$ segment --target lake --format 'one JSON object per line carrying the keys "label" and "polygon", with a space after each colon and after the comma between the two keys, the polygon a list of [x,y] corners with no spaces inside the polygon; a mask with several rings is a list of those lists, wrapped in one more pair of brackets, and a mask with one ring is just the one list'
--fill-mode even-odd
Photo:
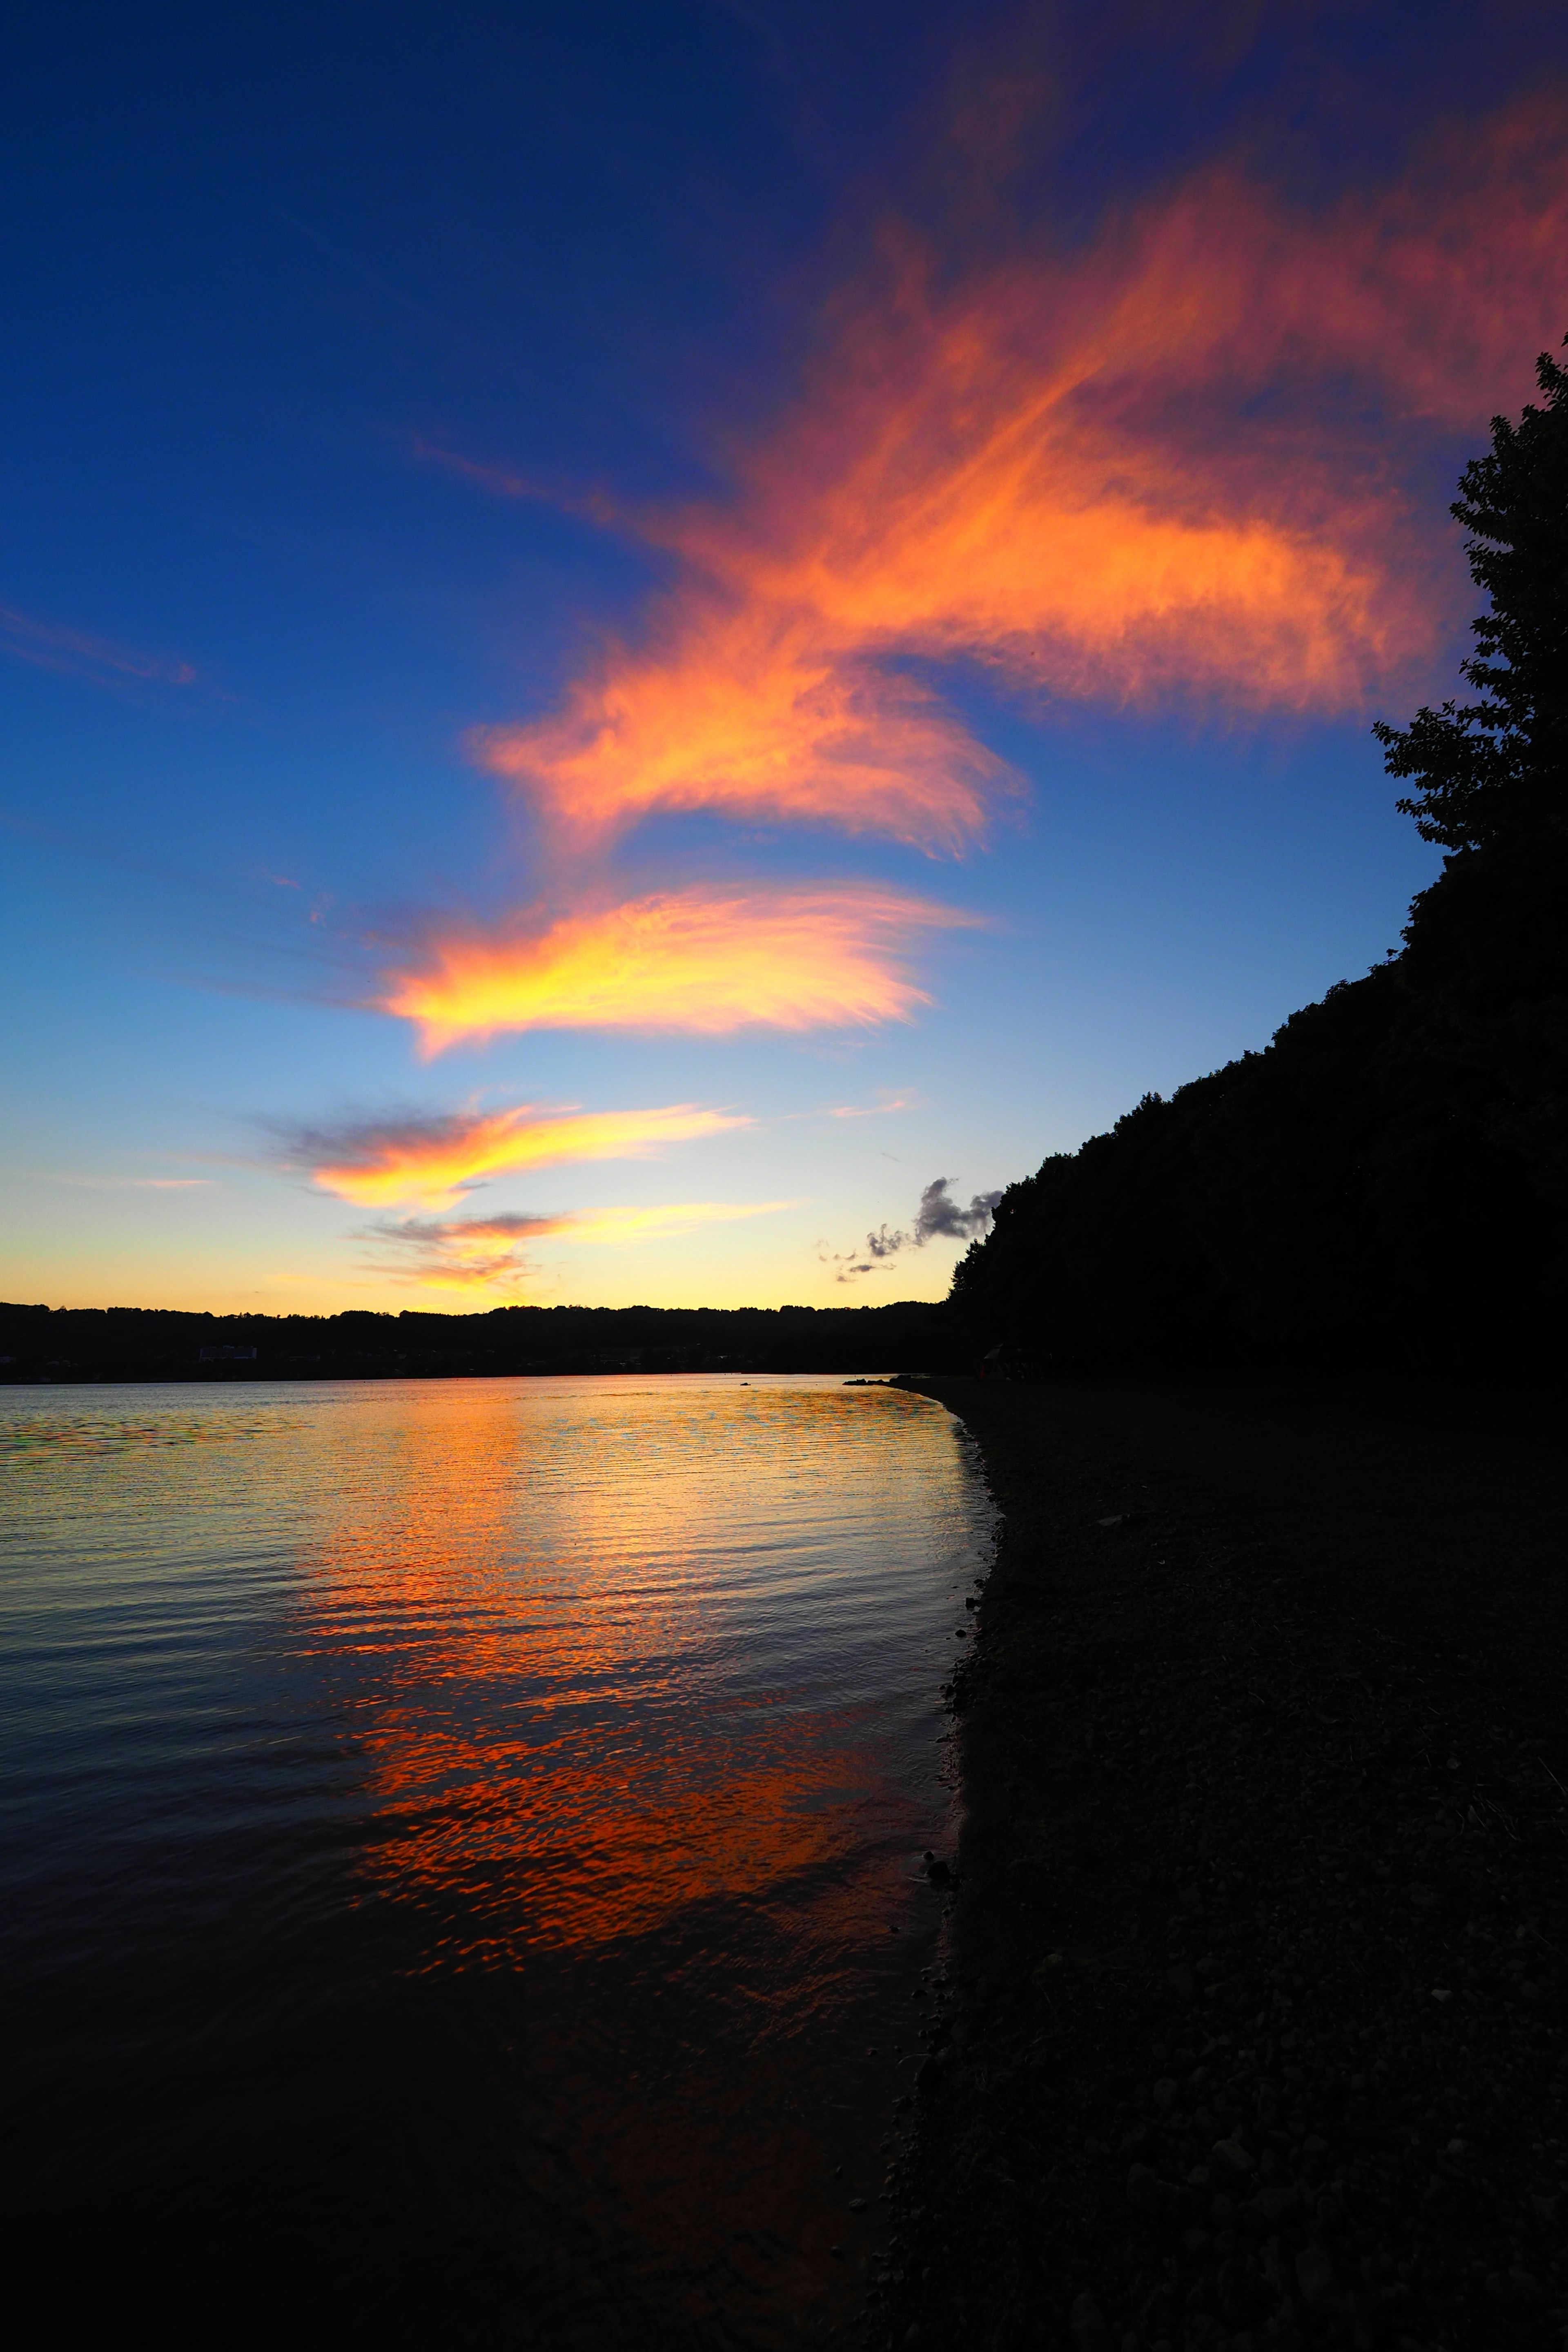
{"label": "lake", "polygon": [[884,2231],[879,2150],[921,2057],[921,1988],[941,1965],[942,1895],[923,1876],[922,1851],[952,1849],[955,1805],[940,1694],[991,1545],[991,1511],[965,1433],[930,1399],[823,1378],[620,1377],[0,1389],[0,1596],[5,1695],[0,1979],[14,2104],[6,2197],[58,2318],[160,2329],[164,2342],[358,2336],[382,2343],[761,2347],[811,2342],[856,2307]]}

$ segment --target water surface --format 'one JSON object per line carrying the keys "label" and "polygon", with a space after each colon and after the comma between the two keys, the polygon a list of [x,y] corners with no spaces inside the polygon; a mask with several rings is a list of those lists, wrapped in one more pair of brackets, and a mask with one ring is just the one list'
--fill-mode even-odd
{"label": "water surface", "polygon": [[930,1400],[827,1380],[593,1379],[0,1390],[0,1603],[5,1688],[0,1985],[20,2107],[13,2190],[56,2295],[159,2319],[172,2339],[347,2333],[384,2342],[771,2346],[811,2339],[851,2306],[878,2240],[879,2142],[918,2055],[917,1972],[931,1964],[940,1910],[920,1857],[952,1836],[938,1694],[987,1544],[988,1510],[963,1432]]}

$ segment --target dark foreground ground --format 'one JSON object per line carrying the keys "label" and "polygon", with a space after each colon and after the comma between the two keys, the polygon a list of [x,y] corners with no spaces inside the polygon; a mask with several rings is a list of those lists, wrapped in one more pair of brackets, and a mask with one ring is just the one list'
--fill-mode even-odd
{"label": "dark foreground ground", "polygon": [[968,1802],[948,1967],[931,1990],[928,2058],[889,2182],[890,2250],[865,2323],[871,2346],[950,2352],[1038,2346],[1079,2352],[1309,2347],[1557,2347],[1568,2321],[1568,2047],[1563,2038],[1568,1864],[1567,1554],[1563,1401],[1447,1402],[1277,1389],[1249,1392],[930,1382],[980,1439],[1004,1520],[999,1552],[955,1676]]}

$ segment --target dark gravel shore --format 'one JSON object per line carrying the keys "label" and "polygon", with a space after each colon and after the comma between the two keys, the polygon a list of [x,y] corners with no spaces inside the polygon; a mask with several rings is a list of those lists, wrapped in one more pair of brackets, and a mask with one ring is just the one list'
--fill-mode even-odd
{"label": "dark gravel shore", "polygon": [[1568,1740],[1563,1714],[1568,1601],[1563,1401],[1461,1402],[1322,1391],[923,1382],[980,1440],[1004,1525],[954,1679],[967,1800],[947,1963],[931,1990],[930,2049],[889,2179],[888,2250],[865,2319],[870,2346],[936,2352],[1039,2345],[1072,2352],[1253,2352],[1294,2347],[1557,2347],[1568,2330],[1568,2055],[1563,2007],[1568,1937]]}

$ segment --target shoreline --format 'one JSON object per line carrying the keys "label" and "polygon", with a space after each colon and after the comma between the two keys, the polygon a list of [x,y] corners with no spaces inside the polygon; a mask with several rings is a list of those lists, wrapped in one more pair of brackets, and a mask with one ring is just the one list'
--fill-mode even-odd
{"label": "shoreline", "polygon": [[439,1370],[332,1371],[292,1373],[247,1370],[195,1371],[166,1374],[86,1375],[79,1379],[9,1379],[0,1374],[0,1389],[226,1385],[292,1386],[401,1381],[447,1381],[465,1379],[491,1381],[574,1378],[648,1377],[659,1380],[695,1377],[753,1379],[810,1377],[840,1380],[845,1386],[894,1385],[895,1374],[846,1379],[839,1368],[792,1367],[784,1370],[761,1363],[752,1365],[706,1367],[565,1365]]}
{"label": "shoreline", "polygon": [[953,1686],[966,1793],[944,2010],[931,2021],[909,2140],[891,2185],[895,2234],[862,2331],[879,2352],[1063,2346],[1076,2352],[1277,2352],[1336,2342],[1417,2352],[1561,2346],[1568,2315],[1565,1979],[1568,1947],[1568,1748],[1562,1696],[1568,1617],[1562,1520],[1563,1400],[1430,1401],[1404,1391],[918,1380],[904,1383],[948,1406],[975,1436],[1000,1514],[998,1550]]}

